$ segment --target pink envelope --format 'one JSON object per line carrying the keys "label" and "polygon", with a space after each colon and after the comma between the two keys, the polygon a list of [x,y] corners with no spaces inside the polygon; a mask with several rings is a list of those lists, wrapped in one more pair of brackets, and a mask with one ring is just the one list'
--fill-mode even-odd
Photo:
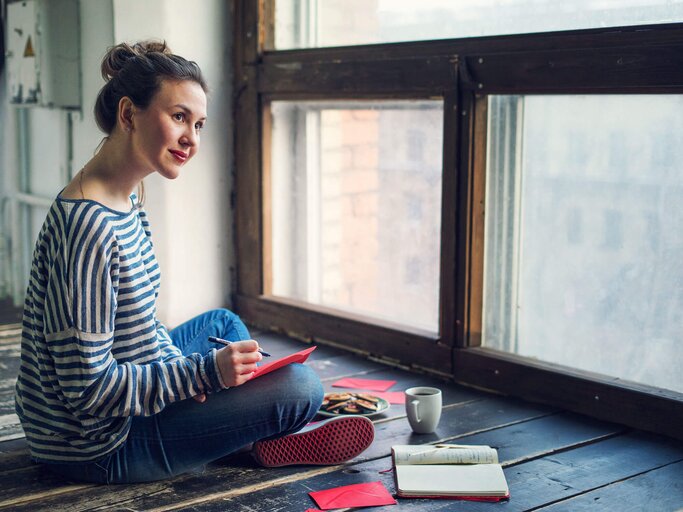
{"label": "pink envelope", "polygon": [[393,505],[397,504],[396,500],[393,498],[381,481],[357,484],[333,488],[321,491],[309,492],[309,494],[314,500],[320,509],[325,510],[340,508],[357,507],[363,507],[387,505]]}
{"label": "pink envelope", "polygon": [[311,352],[318,347],[314,346],[309,348],[284,357],[274,361],[263,364],[257,368],[250,380],[271,372],[292,363],[303,363],[307,359]]}
{"label": "pink envelope", "polygon": [[391,404],[405,404],[405,391],[375,391],[372,395],[381,398],[385,400]]}
{"label": "pink envelope", "polygon": [[395,384],[396,384],[396,380],[378,380],[355,378],[342,378],[331,385],[334,387],[340,387],[376,391],[385,391]]}

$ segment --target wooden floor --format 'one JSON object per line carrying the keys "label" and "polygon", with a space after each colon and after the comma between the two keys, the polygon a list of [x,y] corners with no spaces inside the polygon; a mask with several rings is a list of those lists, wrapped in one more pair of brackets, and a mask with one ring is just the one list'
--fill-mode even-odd
{"label": "wooden floor", "polygon": [[[201,472],[185,475],[172,480],[142,485],[104,486],[62,481],[31,463],[21,430],[13,410],[13,384],[18,364],[18,331],[0,329],[0,510],[21,510],[79,511],[83,510],[302,511],[316,507],[307,492],[362,482],[382,481],[393,494],[395,489],[389,457],[391,444],[418,444],[448,441],[497,446],[511,492],[511,500],[500,503],[482,503],[445,500],[418,500],[398,499],[398,506],[381,507],[387,510],[519,511],[523,510],[564,511],[667,511],[683,509],[683,443],[673,440],[603,422],[558,409],[491,394],[390,367],[321,344],[308,361],[331,391],[331,383],[345,375],[399,381],[391,390],[402,390],[415,385],[433,385],[443,388],[445,410],[435,435],[412,435],[402,407],[394,404],[385,414],[375,419],[376,439],[368,450],[348,465],[329,467],[294,467],[266,469],[255,466],[247,455],[230,457],[211,464]],[[276,355],[285,355],[302,347],[302,343],[275,334],[254,333],[264,348]]]}

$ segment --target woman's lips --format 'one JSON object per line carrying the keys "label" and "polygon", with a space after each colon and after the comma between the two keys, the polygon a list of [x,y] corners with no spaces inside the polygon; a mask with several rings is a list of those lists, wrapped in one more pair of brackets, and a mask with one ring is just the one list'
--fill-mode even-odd
{"label": "woman's lips", "polygon": [[184,162],[188,159],[188,154],[178,150],[169,150],[173,155],[179,162]]}

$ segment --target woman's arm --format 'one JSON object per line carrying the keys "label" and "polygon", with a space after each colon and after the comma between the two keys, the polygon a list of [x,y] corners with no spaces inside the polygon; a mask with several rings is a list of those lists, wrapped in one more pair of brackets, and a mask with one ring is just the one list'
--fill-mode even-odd
{"label": "woman's arm", "polygon": [[45,337],[49,355],[44,360],[44,372],[51,374],[55,392],[76,416],[118,417],[155,414],[169,404],[198,394],[227,387],[222,380],[214,349],[205,355],[196,354],[164,360],[163,356],[169,349],[159,345],[157,333],[154,280],[159,278],[151,246],[139,223],[127,220],[116,224],[108,212],[86,203],[74,208],[70,215],[65,245],[51,273],[46,300],[50,310],[50,322],[46,322]]}

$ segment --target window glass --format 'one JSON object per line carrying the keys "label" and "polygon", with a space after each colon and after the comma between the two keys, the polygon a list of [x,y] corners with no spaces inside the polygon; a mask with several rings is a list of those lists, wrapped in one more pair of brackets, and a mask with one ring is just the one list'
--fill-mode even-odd
{"label": "window glass", "polygon": [[683,123],[683,96],[677,95],[491,96],[489,103],[489,136],[486,203],[485,284],[483,342],[485,346],[628,380],[682,392],[683,343],[679,342],[683,326],[683,200],[683,146],[679,141]]}
{"label": "window glass", "polygon": [[307,0],[275,0],[274,49],[308,48],[365,44],[540,32],[676,22],[683,21],[683,0],[434,0]]}
{"label": "window glass", "polygon": [[412,101],[337,102],[273,102],[270,106],[272,129],[270,154],[271,242],[272,294],[335,308],[438,333],[443,101]]}

